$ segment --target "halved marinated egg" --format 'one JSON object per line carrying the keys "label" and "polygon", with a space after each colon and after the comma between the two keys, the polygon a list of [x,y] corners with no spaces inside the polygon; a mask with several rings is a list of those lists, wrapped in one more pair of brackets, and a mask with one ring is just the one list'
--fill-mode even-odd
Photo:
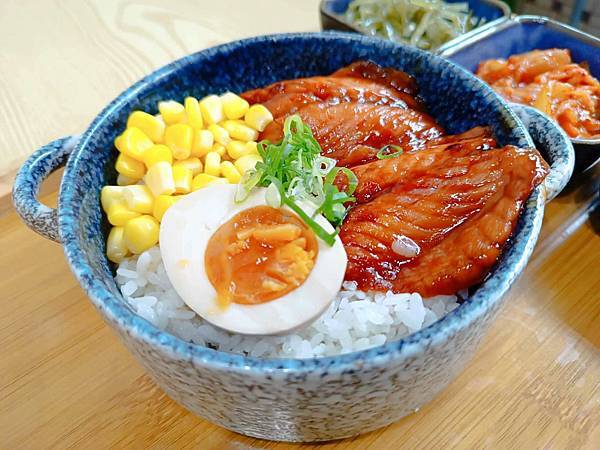
{"label": "halved marinated egg", "polygon": [[[296,214],[286,207],[276,208],[266,205],[264,188],[256,188],[243,203],[234,203],[237,185],[217,185],[193,192],[169,208],[163,218],[160,229],[160,248],[167,274],[174,288],[189,307],[213,325],[232,332],[255,335],[281,334],[301,327],[316,319],[327,307],[340,289],[347,263],[346,254],[339,237],[331,247],[316,237],[314,233]],[[318,215],[313,219],[329,232],[334,229],[324,217]],[[308,214],[314,213],[309,208],[303,207]]]}

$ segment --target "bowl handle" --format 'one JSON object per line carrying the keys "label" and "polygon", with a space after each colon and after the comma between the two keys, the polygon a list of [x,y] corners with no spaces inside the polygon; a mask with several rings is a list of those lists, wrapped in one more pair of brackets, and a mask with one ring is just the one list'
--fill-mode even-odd
{"label": "bowl handle", "polygon": [[557,196],[563,189],[571,177],[574,168],[575,160],[575,154],[573,146],[570,139],[557,123],[536,109],[528,106],[513,103],[509,106],[519,117],[524,124],[528,131],[537,148],[550,166],[550,171],[545,181],[547,196],[546,202],[549,202]]}
{"label": "bowl handle", "polygon": [[13,187],[12,196],[13,203],[17,212],[26,225],[39,234],[56,242],[60,242],[58,230],[58,218],[57,209],[49,207],[40,203],[37,198],[42,182],[53,172],[66,164],[68,158],[79,140],[79,136],[58,139],[47,144],[35,151],[26,161],[17,173]]}

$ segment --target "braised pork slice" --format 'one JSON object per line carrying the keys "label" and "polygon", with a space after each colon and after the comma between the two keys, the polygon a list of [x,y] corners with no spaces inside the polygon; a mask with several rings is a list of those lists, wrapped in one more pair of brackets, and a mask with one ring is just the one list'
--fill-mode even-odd
{"label": "braised pork slice", "polygon": [[[547,165],[536,150],[525,150],[510,146],[484,151],[467,146],[456,146],[442,150],[438,148],[428,149],[373,163],[353,169],[359,178],[358,197],[364,202],[351,210],[344,222],[340,234],[349,258],[346,280],[357,282],[361,290],[391,290],[395,292],[418,292],[423,295],[453,294],[482,280],[496,260],[503,246],[513,231],[523,203],[547,173]],[[417,255],[403,256],[394,251],[394,241],[406,236],[416,243],[420,250]],[[385,189],[370,193],[368,202],[365,194],[373,180],[384,179],[395,172],[397,176]]]}
{"label": "braised pork slice", "polygon": [[[297,113],[305,123],[309,125],[325,156],[335,159],[340,166],[352,166],[373,160],[382,147],[390,144],[400,146],[406,151],[423,147],[427,141],[440,137],[444,130],[429,116],[423,112],[386,105],[370,104],[351,102],[334,105],[318,103],[300,108]],[[271,122],[259,137],[274,142],[282,140],[284,117]]]}

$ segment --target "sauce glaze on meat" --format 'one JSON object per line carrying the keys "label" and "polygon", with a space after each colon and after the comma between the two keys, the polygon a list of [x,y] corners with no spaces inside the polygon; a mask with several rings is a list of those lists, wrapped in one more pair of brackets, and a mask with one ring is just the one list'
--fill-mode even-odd
{"label": "sauce glaze on meat", "polygon": [[[345,219],[340,233],[349,259],[345,279],[356,282],[360,290],[418,292],[424,296],[455,293],[481,281],[496,261],[515,226],[524,202],[547,174],[548,166],[535,149],[521,149],[511,146],[499,148],[488,127],[478,127],[457,135],[448,135],[426,112],[413,78],[403,72],[360,61],[339,70],[332,75],[284,81],[242,94],[250,103],[262,102],[273,112],[275,119],[261,134],[261,138],[276,142],[281,139],[283,122],[288,115],[297,114],[310,126],[325,155],[335,159],[338,165],[350,167],[360,181],[354,197],[358,200]],[[419,246],[420,252],[411,258],[393,252],[393,242],[401,238],[409,238]],[[389,144],[400,146],[404,152],[395,158],[377,159],[378,150]],[[347,181],[343,176],[335,180],[341,188]]]}

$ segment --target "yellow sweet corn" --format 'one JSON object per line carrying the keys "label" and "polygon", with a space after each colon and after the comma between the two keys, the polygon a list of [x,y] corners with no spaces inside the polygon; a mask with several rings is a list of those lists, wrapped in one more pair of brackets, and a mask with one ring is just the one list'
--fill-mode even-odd
{"label": "yellow sweet corn", "polygon": [[218,143],[215,143],[210,151],[219,154],[222,158],[225,154],[226,156],[226,147]]}
{"label": "yellow sweet corn", "polygon": [[228,180],[224,178],[221,178],[204,173],[198,175],[193,179],[192,184],[192,190],[195,191],[206,186],[216,184],[229,184]]}
{"label": "yellow sweet corn", "polygon": [[203,126],[203,119],[198,100],[193,97],[187,97],[184,102],[187,119],[187,123],[192,127],[196,129],[201,129]]}
{"label": "yellow sweet corn", "polygon": [[138,212],[129,210],[126,205],[124,200],[121,200],[110,205],[107,212],[107,216],[110,223],[115,226],[124,226],[131,220],[141,215]]}
{"label": "yellow sweet corn", "polygon": [[192,156],[199,157],[205,156],[211,150],[214,143],[214,136],[209,130],[203,129],[201,130],[195,130],[194,135],[194,139],[191,154]]}
{"label": "yellow sweet corn", "polygon": [[173,177],[175,189],[175,194],[186,194],[191,192],[191,186],[193,177],[192,172],[189,168],[182,166],[173,166]]}
{"label": "yellow sweet corn", "polygon": [[258,154],[256,144],[255,142],[244,142],[235,140],[230,142],[227,146],[227,153],[234,161],[242,156],[249,154]]}
{"label": "yellow sweet corn", "polygon": [[239,119],[244,117],[249,108],[249,104],[246,100],[235,94],[231,92],[227,92],[221,96],[221,100],[223,108],[223,112],[228,119]]}
{"label": "yellow sweet corn", "polygon": [[223,176],[232,184],[238,184],[241,178],[241,175],[237,169],[232,162],[228,161],[223,161],[220,165],[220,171]]}
{"label": "yellow sweet corn", "polygon": [[129,127],[120,136],[115,139],[115,146],[120,152],[138,161],[143,162],[143,156],[146,151],[154,145],[151,139],[142,131],[138,128],[134,127]]}
{"label": "yellow sweet corn", "polygon": [[186,159],[190,157],[191,153],[194,132],[190,125],[178,123],[167,127],[165,134],[165,142],[170,148],[175,159]]}
{"label": "yellow sweet corn", "polygon": [[145,171],[145,167],[143,163],[137,160],[130,157],[124,153],[120,153],[117,159],[115,164],[115,168],[117,172],[129,178],[137,180],[141,179],[144,175]]}
{"label": "yellow sweet corn", "polygon": [[140,130],[155,143],[162,143],[163,141],[165,129],[165,122],[162,120],[152,115],[142,111],[135,111],[129,115],[127,123],[127,128],[136,128]]}
{"label": "yellow sweet corn", "polygon": [[119,263],[127,256],[129,252],[125,243],[124,238],[124,227],[113,227],[110,231],[107,239],[106,248],[106,253],[109,260],[115,263]]}
{"label": "yellow sweet corn", "polygon": [[158,108],[162,118],[167,125],[170,125],[178,123],[185,117],[185,110],[184,106],[180,103],[172,100],[168,101],[162,101],[158,103]]}
{"label": "yellow sweet corn", "polygon": [[168,208],[172,205],[179,200],[185,196],[175,196],[161,195],[156,198],[154,204],[153,212],[153,216],[160,222]]}
{"label": "yellow sweet corn", "polygon": [[107,186],[102,187],[100,197],[101,201],[101,205],[104,211],[107,212],[112,204],[122,202],[123,200],[123,192],[124,188],[120,186]]}
{"label": "yellow sweet corn", "polygon": [[225,146],[231,141],[231,139],[226,129],[217,124],[212,124],[207,128],[213,135],[215,142]]}
{"label": "yellow sweet corn", "polygon": [[273,121],[273,117],[270,111],[264,106],[260,104],[255,104],[250,107],[244,118],[246,124],[258,131],[262,132],[269,123]]}
{"label": "yellow sweet corn", "polygon": [[221,156],[216,152],[209,152],[206,156],[205,160],[204,169],[204,173],[210,175],[217,177],[220,175],[220,170]]}
{"label": "yellow sweet corn", "polygon": [[176,161],[173,164],[173,171],[177,167],[181,166],[182,167],[186,167],[192,171],[192,176],[202,173],[203,169],[203,165],[199,158],[195,157],[190,157],[189,159]]}
{"label": "yellow sweet corn", "polygon": [[144,153],[144,163],[148,169],[153,165],[158,162],[164,161],[172,165],[173,157],[171,149],[167,146],[162,144],[157,144],[152,147]]}
{"label": "yellow sweet corn", "polygon": [[253,169],[258,161],[262,161],[260,155],[253,154],[249,154],[241,157],[236,160],[234,164],[242,176],[247,170]]}
{"label": "yellow sweet corn", "polygon": [[123,235],[126,246],[133,254],[139,254],[152,247],[158,243],[159,233],[159,226],[158,222],[153,216],[147,215],[143,215],[130,220],[125,226]]}
{"label": "yellow sweet corn", "polygon": [[235,120],[228,120],[223,122],[222,121],[222,126],[228,133],[231,138],[246,142],[249,141],[254,141],[258,138],[259,132],[245,124],[243,121]]}
{"label": "yellow sweet corn", "polygon": [[199,103],[200,109],[205,123],[210,125],[211,124],[219,123],[224,119],[223,106],[219,97],[215,95],[211,95],[202,99]]}
{"label": "yellow sweet corn", "polygon": [[258,150],[258,146],[257,142],[249,141],[251,142],[247,142],[246,145],[247,154],[254,154],[258,155],[259,154]]}
{"label": "yellow sweet corn", "polygon": [[145,185],[133,185],[131,186],[127,186],[123,191],[123,197],[128,209],[143,214],[151,214],[154,206],[154,198],[149,188]]}
{"label": "yellow sweet corn", "polygon": [[130,178],[119,173],[117,177],[117,185],[120,186],[126,186],[130,185],[135,184],[140,180]]}
{"label": "yellow sweet corn", "polygon": [[172,166],[167,162],[162,161],[155,164],[149,169],[144,179],[146,184],[154,196],[156,197],[160,195],[172,195],[175,191],[173,176]]}

